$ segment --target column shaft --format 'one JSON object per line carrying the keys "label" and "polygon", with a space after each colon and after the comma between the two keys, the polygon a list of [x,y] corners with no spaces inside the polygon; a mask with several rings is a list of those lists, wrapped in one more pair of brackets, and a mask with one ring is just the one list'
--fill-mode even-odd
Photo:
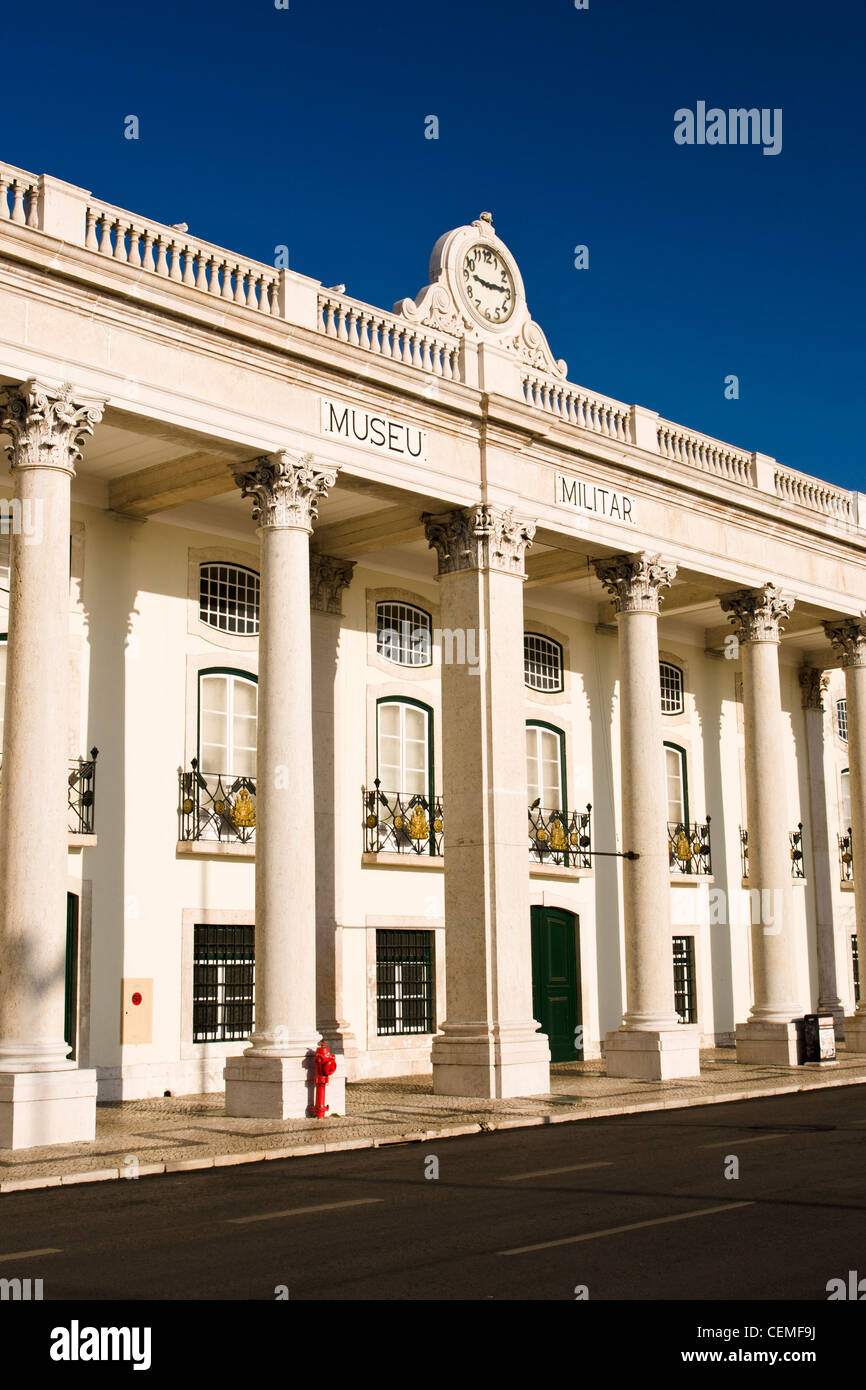
{"label": "column shaft", "polygon": [[829,681],[827,673],[807,666],[800,674],[806,732],[809,781],[813,886],[814,890],[819,987],[817,1008],[820,1013],[831,1013],[834,1018],[837,1038],[844,1039],[844,1013],[838,991],[832,870],[836,863],[836,852],[830,853],[830,844],[825,755],[823,694]]}

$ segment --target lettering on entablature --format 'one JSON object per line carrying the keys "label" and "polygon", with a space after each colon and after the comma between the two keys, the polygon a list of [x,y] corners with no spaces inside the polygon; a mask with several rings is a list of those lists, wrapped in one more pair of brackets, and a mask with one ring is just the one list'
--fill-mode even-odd
{"label": "lettering on entablature", "polygon": [[387,417],[344,403],[321,398],[321,432],[393,457],[407,459],[413,462],[427,462],[427,432],[419,428],[392,420]]}
{"label": "lettering on entablature", "polygon": [[555,498],[558,505],[567,506],[581,513],[616,522],[637,525],[634,513],[635,502],[633,498],[623,493],[573,475],[568,476],[557,473],[555,477]]}

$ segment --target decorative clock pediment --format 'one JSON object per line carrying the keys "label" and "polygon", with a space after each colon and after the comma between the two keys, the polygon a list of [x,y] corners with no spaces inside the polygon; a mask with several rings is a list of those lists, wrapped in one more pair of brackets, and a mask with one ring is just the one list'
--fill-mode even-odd
{"label": "decorative clock pediment", "polygon": [[407,298],[394,304],[393,312],[416,324],[475,341],[489,342],[517,356],[519,360],[564,380],[568,371],[564,359],[555,360],[542,330],[531,318],[518,265],[506,246],[495,234],[490,213],[483,213],[472,224],[455,229],[440,237],[433,249],[430,264],[430,283],[420,291],[414,300]]}

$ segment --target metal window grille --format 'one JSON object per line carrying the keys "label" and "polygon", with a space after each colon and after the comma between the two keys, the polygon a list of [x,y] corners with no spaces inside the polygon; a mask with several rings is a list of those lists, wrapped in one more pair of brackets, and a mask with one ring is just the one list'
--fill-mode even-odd
{"label": "metal window grille", "polygon": [[243,635],[257,635],[259,630],[260,579],[257,572],[238,565],[213,563],[200,565],[200,621],[214,628],[229,633]]}
{"label": "metal window grille", "polygon": [[563,650],[561,645],[554,640],[537,633],[525,633],[524,642],[525,684],[528,688],[543,692],[561,692],[563,688]]}
{"label": "metal window grille", "polygon": [[847,698],[840,698],[836,703],[837,728],[840,739],[847,743],[848,741],[848,731]]}
{"label": "metal window grille", "polygon": [[377,969],[377,1031],[379,1035],[421,1034],[434,1032],[433,1013],[435,960],[434,937],[431,931],[401,931],[379,930],[376,935]]}
{"label": "metal window grille", "polygon": [[696,1023],[695,990],[694,938],[690,936],[673,937],[674,1006],[680,1022],[686,1024]]}
{"label": "metal window grille", "polygon": [[430,615],[419,607],[402,602],[386,601],[377,604],[377,652],[385,660],[404,666],[426,666],[432,664],[432,623]]}
{"label": "metal window grille", "polygon": [[684,708],[684,696],[683,673],[681,669],[667,662],[660,662],[659,666],[661,693],[661,705],[662,713],[667,714],[682,713]]}
{"label": "metal window grille", "polygon": [[254,927],[250,925],[194,925],[193,1009],[193,1042],[242,1040],[249,1037],[254,1027]]}
{"label": "metal window grille", "polygon": [[851,939],[851,945],[855,1003],[860,1003],[860,978],[859,965],[858,942],[856,934],[852,934]]}

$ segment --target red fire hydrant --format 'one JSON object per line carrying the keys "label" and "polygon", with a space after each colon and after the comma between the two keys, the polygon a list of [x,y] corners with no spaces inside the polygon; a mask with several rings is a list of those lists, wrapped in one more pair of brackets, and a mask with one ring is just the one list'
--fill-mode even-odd
{"label": "red fire hydrant", "polygon": [[325,1043],[322,1042],[316,1052],[314,1059],[315,1101],[313,1108],[313,1116],[317,1118],[325,1118],[329,1107],[325,1103],[325,1093],[327,1082],[336,1069],[337,1063],[335,1058]]}

